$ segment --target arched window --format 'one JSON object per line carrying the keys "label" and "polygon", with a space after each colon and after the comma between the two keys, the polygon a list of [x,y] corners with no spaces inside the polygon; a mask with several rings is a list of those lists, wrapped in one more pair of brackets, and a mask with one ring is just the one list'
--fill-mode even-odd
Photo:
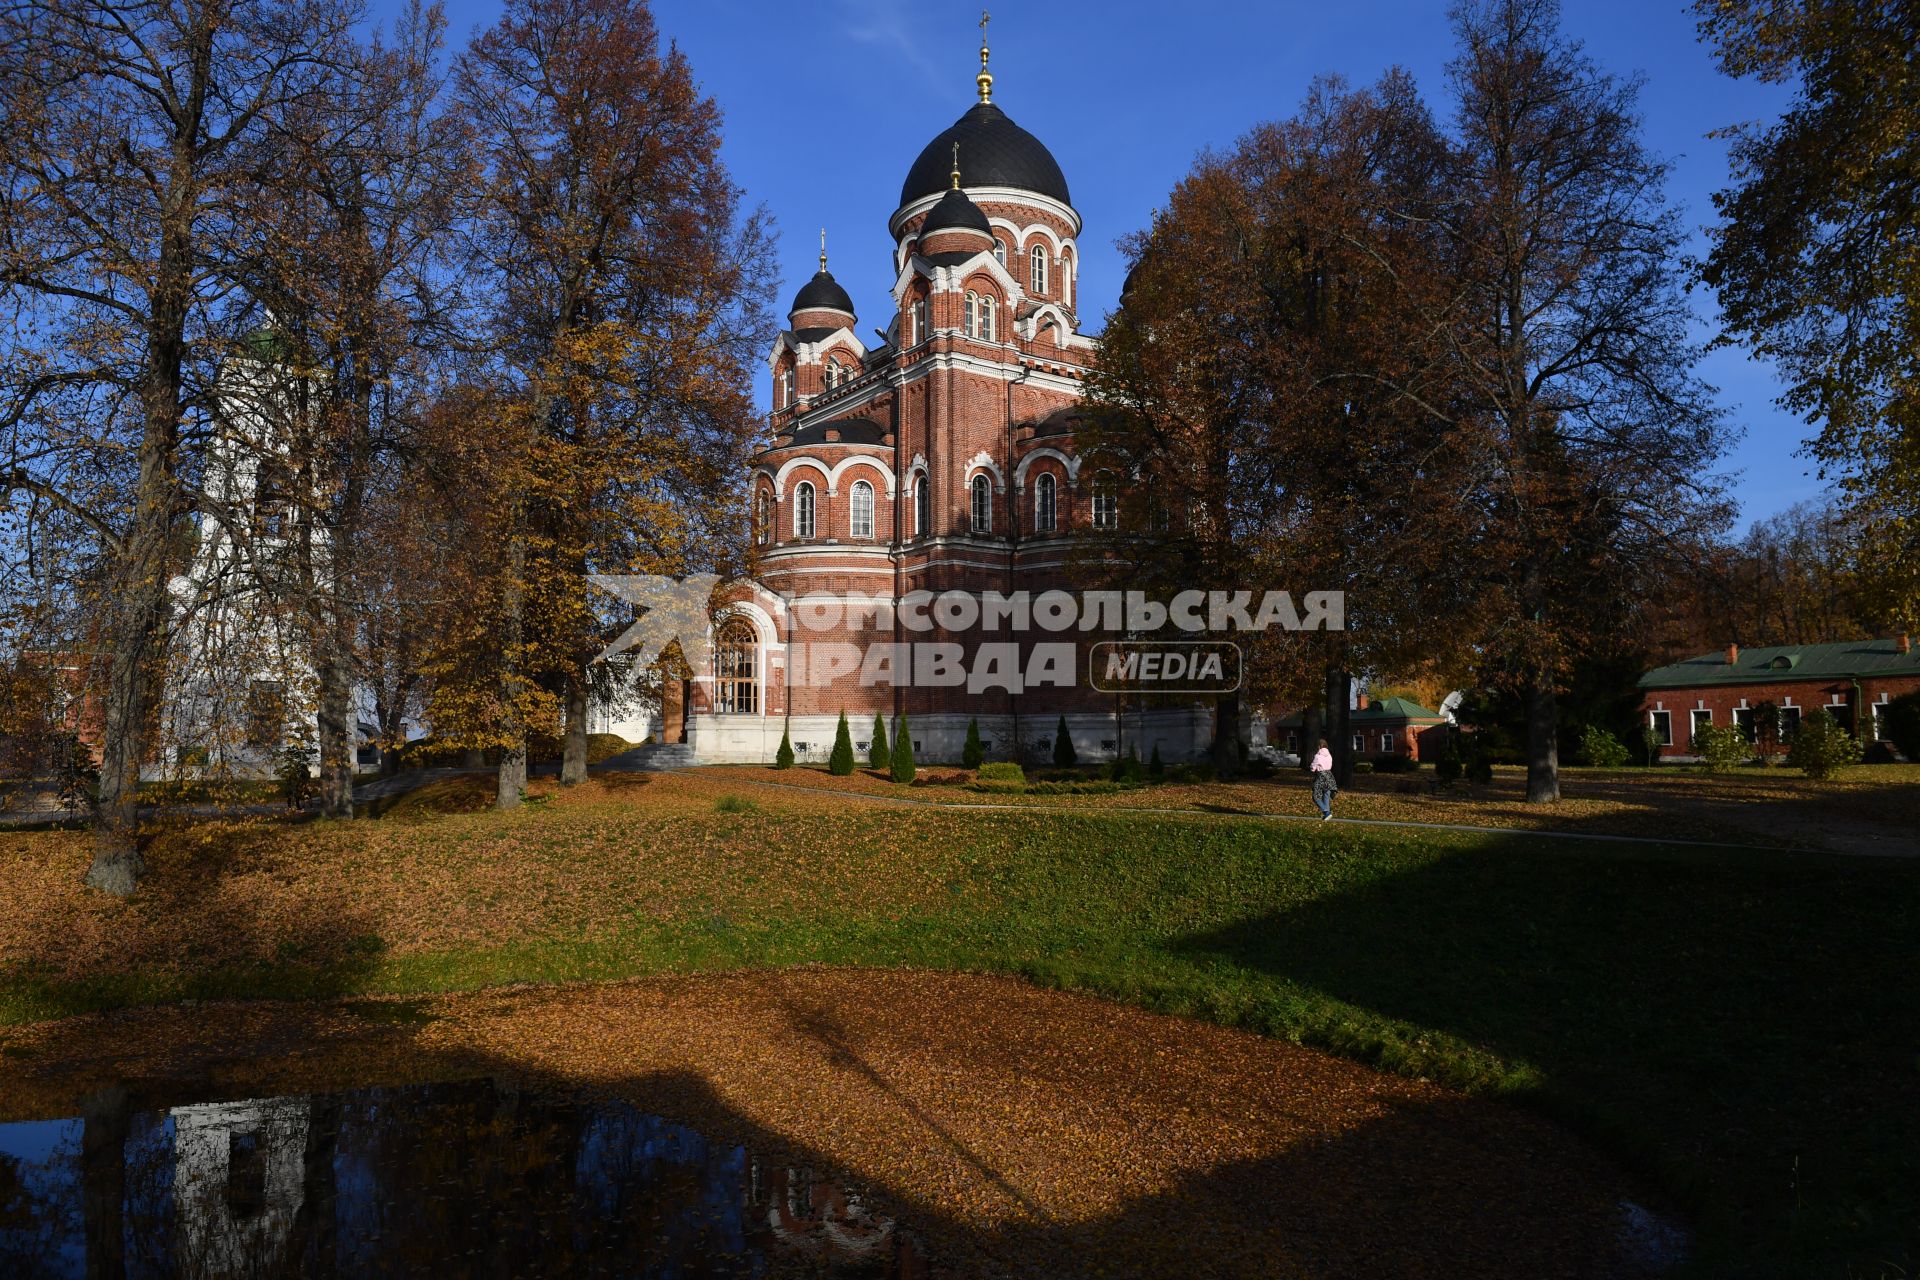
{"label": "arched window", "polygon": [[1043,473],[1037,478],[1035,496],[1035,529],[1040,532],[1051,532],[1055,530],[1057,519],[1057,503],[1056,480],[1051,474]]}
{"label": "arched window", "polygon": [[757,684],[757,638],[751,625],[742,619],[733,619],[723,624],[716,639],[715,658],[715,710],[721,714],[755,714],[758,709]]}
{"label": "arched window", "polygon": [[1091,506],[1093,528],[1102,530],[1112,530],[1117,528],[1117,496],[1108,473],[1103,471],[1095,476]]}
{"label": "arched window", "polygon": [[984,474],[976,474],[971,481],[971,505],[972,527],[975,532],[990,532],[992,528],[991,490],[989,477]]}
{"label": "arched window", "polygon": [[1006,246],[1004,242],[995,237],[993,255],[996,261],[1004,267],[1007,261]]}
{"label": "arched window", "polygon": [[1045,247],[1040,245],[1034,245],[1030,252],[1030,291],[1036,294],[1044,294],[1047,289],[1047,257]]}
{"label": "arched window", "polygon": [[779,377],[779,407],[788,407],[793,402],[793,372],[791,368],[786,368],[781,370]]}
{"label": "arched window", "polygon": [[815,488],[811,482],[802,482],[796,487],[794,501],[794,537],[802,539],[810,539],[814,537],[815,529]]}
{"label": "arched window", "polygon": [[930,489],[923,474],[915,485],[915,533],[919,536],[927,536],[931,531]]}
{"label": "arched window", "polygon": [[1072,300],[1073,278],[1071,257],[1063,252],[1061,260],[1060,284],[1061,300],[1064,305],[1071,307],[1073,304]]}
{"label": "arched window", "polygon": [[979,337],[984,341],[995,341],[996,313],[997,309],[994,298],[987,293],[980,296],[979,314],[980,328]]}
{"label": "arched window", "polygon": [[915,344],[926,341],[930,336],[928,321],[928,301],[923,297],[916,300],[912,306],[912,333],[911,342]]}
{"label": "arched window", "polygon": [[964,308],[964,326],[966,334],[970,337],[978,337],[979,313],[980,298],[977,293],[970,291],[965,295]]}
{"label": "arched window", "polygon": [[771,498],[768,490],[762,488],[757,491],[754,519],[754,537],[756,542],[764,545],[771,541],[772,529]]}
{"label": "arched window", "polygon": [[871,539],[874,535],[874,492],[871,484],[865,481],[857,481],[852,488],[850,502],[850,536],[857,539]]}

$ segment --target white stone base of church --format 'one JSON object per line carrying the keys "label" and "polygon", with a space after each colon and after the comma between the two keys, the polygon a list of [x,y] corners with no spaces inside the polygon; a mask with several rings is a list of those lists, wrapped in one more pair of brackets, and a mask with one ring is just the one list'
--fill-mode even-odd
{"label": "white stone base of church", "polygon": [[[1205,760],[1212,741],[1212,708],[1202,705],[1127,713],[1123,718],[1108,714],[1074,713],[1066,717],[1079,762],[1107,761],[1130,752],[1147,761],[1157,745],[1164,764]],[[688,720],[687,742],[700,764],[772,764],[784,731],[790,732],[797,762],[825,763],[830,756],[839,716],[799,716],[695,715]],[[917,764],[957,764],[962,756],[969,720],[977,719],[988,760],[1014,758],[1015,718],[1007,714],[985,715],[938,714],[909,718]],[[1017,732],[1026,760],[1050,763],[1059,715],[1020,715]],[[848,721],[857,759],[864,765],[872,732],[873,715],[848,713]]]}

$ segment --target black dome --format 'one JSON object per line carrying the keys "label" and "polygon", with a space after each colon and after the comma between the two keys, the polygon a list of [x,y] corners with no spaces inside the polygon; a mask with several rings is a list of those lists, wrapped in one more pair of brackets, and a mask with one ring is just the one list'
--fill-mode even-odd
{"label": "black dome", "polygon": [[984,103],[973,106],[958,121],[927,144],[911,168],[901,190],[901,207],[949,187],[953,162],[953,142],[959,142],[959,163],[963,184],[971,188],[1004,187],[1031,191],[1071,205],[1067,183],[1054,157],[1038,139],[1011,121],[997,106]]}
{"label": "black dome", "polygon": [[851,315],[855,314],[852,300],[848,294],[823,267],[797,294],[789,314],[820,309],[841,311]]}
{"label": "black dome", "polygon": [[937,231],[961,229],[972,230],[989,237],[992,233],[988,218],[961,189],[950,189],[930,210],[920,229],[922,237]]}

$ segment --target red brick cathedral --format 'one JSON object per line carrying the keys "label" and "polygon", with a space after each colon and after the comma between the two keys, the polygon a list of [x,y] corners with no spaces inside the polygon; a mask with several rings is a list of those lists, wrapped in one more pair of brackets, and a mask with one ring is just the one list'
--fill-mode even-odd
{"label": "red brick cathedral", "polygon": [[[976,103],[924,147],[907,174],[888,224],[895,276],[884,321],[863,341],[854,301],[829,272],[823,243],[819,271],[799,291],[770,355],[773,440],[751,463],[752,508],[761,582],[777,597],[835,598],[852,592],[899,602],[918,592],[1031,592],[1070,587],[1068,545],[1078,530],[1113,526],[1119,511],[1106,474],[1083,470],[1074,435],[1075,413],[1098,342],[1080,332],[1078,236],[1083,226],[1062,171],[1046,147],[996,106],[984,42]],[[957,760],[969,720],[976,719],[996,758],[1049,752],[1063,713],[1083,760],[1159,747],[1168,761],[1201,753],[1210,731],[1203,707],[1128,713],[1086,684],[1086,644],[1101,637],[942,626],[934,631],[802,627],[763,597],[738,599],[715,627],[712,673],[690,683],[684,721],[669,708],[665,728],[705,760],[770,761],[785,730],[804,758],[824,755],[843,709],[860,744],[869,738],[874,715],[908,715],[921,759]],[[1078,686],[1023,689],[862,682],[854,672],[821,682],[819,644],[947,640],[973,650],[981,640],[1056,641],[1079,641]]]}

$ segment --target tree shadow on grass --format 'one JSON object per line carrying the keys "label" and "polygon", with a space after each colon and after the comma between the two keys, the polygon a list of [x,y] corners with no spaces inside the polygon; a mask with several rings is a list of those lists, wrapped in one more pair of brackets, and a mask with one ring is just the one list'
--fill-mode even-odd
{"label": "tree shadow on grass", "polygon": [[[375,914],[322,880],[296,895],[286,891],[289,872],[278,863],[285,821],[257,820],[163,824],[150,832],[144,849],[150,872],[132,898],[118,899],[61,885],[58,892],[33,891],[15,895],[0,967],[0,1003],[12,1021],[58,1017],[117,1006],[169,999],[342,994],[357,989],[388,949]],[[76,885],[86,850],[77,842],[47,868]]]}
{"label": "tree shadow on grass", "polygon": [[1920,1232],[1920,1112],[1914,1101],[1920,1030],[1920,875],[1904,865],[1817,856],[1702,853],[1529,844],[1523,838],[1418,864],[1288,910],[1183,939],[1176,950],[1296,983],[1401,1024],[1386,1030],[1392,1055],[1436,1029],[1538,1071],[1541,1102],[1662,1179],[1703,1215],[1710,1244],[1749,1264],[1811,1265],[1822,1275],[1914,1255]]}

